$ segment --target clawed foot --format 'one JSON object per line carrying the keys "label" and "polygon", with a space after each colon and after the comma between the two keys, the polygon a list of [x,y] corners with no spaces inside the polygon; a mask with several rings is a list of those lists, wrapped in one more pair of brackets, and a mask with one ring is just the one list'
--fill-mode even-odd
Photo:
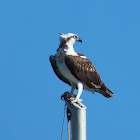
{"label": "clawed foot", "polygon": [[70,99],[72,103],[76,103],[81,104],[82,103],[82,99],[76,98],[72,99]]}
{"label": "clawed foot", "polygon": [[77,98],[76,95],[72,94],[68,92],[66,92],[62,95],[61,96],[62,101],[63,100],[67,99],[71,101],[72,103],[76,103],[81,104],[82,103],[82,99]]}
{"label": "clawed foot", "polygon": [[64,100],[65,99],[74,100],[76,96],[77,95],[72,94],[68,92],[65,92],[62,96],[61,94],[61,99]]}

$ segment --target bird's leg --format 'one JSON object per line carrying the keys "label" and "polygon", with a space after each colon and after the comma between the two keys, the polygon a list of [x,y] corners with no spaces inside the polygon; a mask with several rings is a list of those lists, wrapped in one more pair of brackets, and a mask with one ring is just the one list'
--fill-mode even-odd
{"label": "bird's leg", "polygon": [[80,105],[82,101],[82,99],[79,99],[81,94],[82,94],[83,88],[83,84],[80,82],[79,81],[77,85],[78,89],[78,92],[76,98],[71,102],[78,102]]}
{"label": "bird's leg", "polygon": [[70,93],[71,94],[73,94],[74,89],[75,91],[76,86],[77,85],[72,83],[71,86],[72,87]]}
{"label": "bird's leg", "polygon": [[74,100],[75,99],[75,95],[73,93],[74,89],[75,91],[76,85],[77,84],[71,83],[71,88],[72,86],[70,93],[69,97],[70,97],[71,100]]}

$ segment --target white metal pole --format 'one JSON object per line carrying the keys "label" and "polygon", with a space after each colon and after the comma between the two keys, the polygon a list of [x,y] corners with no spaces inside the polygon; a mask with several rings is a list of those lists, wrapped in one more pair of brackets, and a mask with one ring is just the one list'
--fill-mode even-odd
{"label": "white metal pole", "polygon": [[71,140],[86,140],[86,106],[81,103],[80,105],[77,103],[73,103],[69,100],[65,98],[65,101],[68,108],[71,112],[71,121],[70,119],[71,123]]}

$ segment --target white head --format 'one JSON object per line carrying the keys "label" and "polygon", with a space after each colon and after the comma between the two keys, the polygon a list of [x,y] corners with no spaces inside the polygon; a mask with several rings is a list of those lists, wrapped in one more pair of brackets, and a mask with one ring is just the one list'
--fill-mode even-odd
{"label": "white head", "polygon": [[72,33],[67,33],[69,34],[59,34],[60,36],[59,40],[60,38],[60,42],[64,42],[68,45],[72,45],[77,41],[82,43],[82,41],[77,35]]}

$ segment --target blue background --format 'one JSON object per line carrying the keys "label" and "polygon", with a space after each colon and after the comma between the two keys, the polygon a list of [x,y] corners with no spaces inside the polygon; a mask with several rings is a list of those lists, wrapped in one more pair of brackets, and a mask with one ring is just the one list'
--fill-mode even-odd
{"label": "blue background", "polygon": [[[43,0],[1,0],[0,3],[0,140],[49,140],[60,139],[60,135],[61,131],[64,112],[64,103],[59,97],[66,91],[70,91],[70,87],[59,80],[54,73],[49,62],[49,56],[55,53],[59,45],[58,33],[66,33],[70,32],[78,34],[83,40],[83,44],[77,43],[74,46],[75,50],[86,55],[94,64],[106,85],[110,89],[114,92],[114,98],[107,99],[97,93],[93,94],[86,91],[82,94],[83,103],[87,106],[87,140],[125,140],[140,140],[140,101],[139,103],[140,94],[139,90],[140,84],[140,25],[140,1],[136,0],[120,0],[116,1],[110,0],[96,0],[78,1],[72,0],[68,1],[64,0],[55,1]],[[65,119],[63,135],[63,139],[67,139],[67,120]]]}

